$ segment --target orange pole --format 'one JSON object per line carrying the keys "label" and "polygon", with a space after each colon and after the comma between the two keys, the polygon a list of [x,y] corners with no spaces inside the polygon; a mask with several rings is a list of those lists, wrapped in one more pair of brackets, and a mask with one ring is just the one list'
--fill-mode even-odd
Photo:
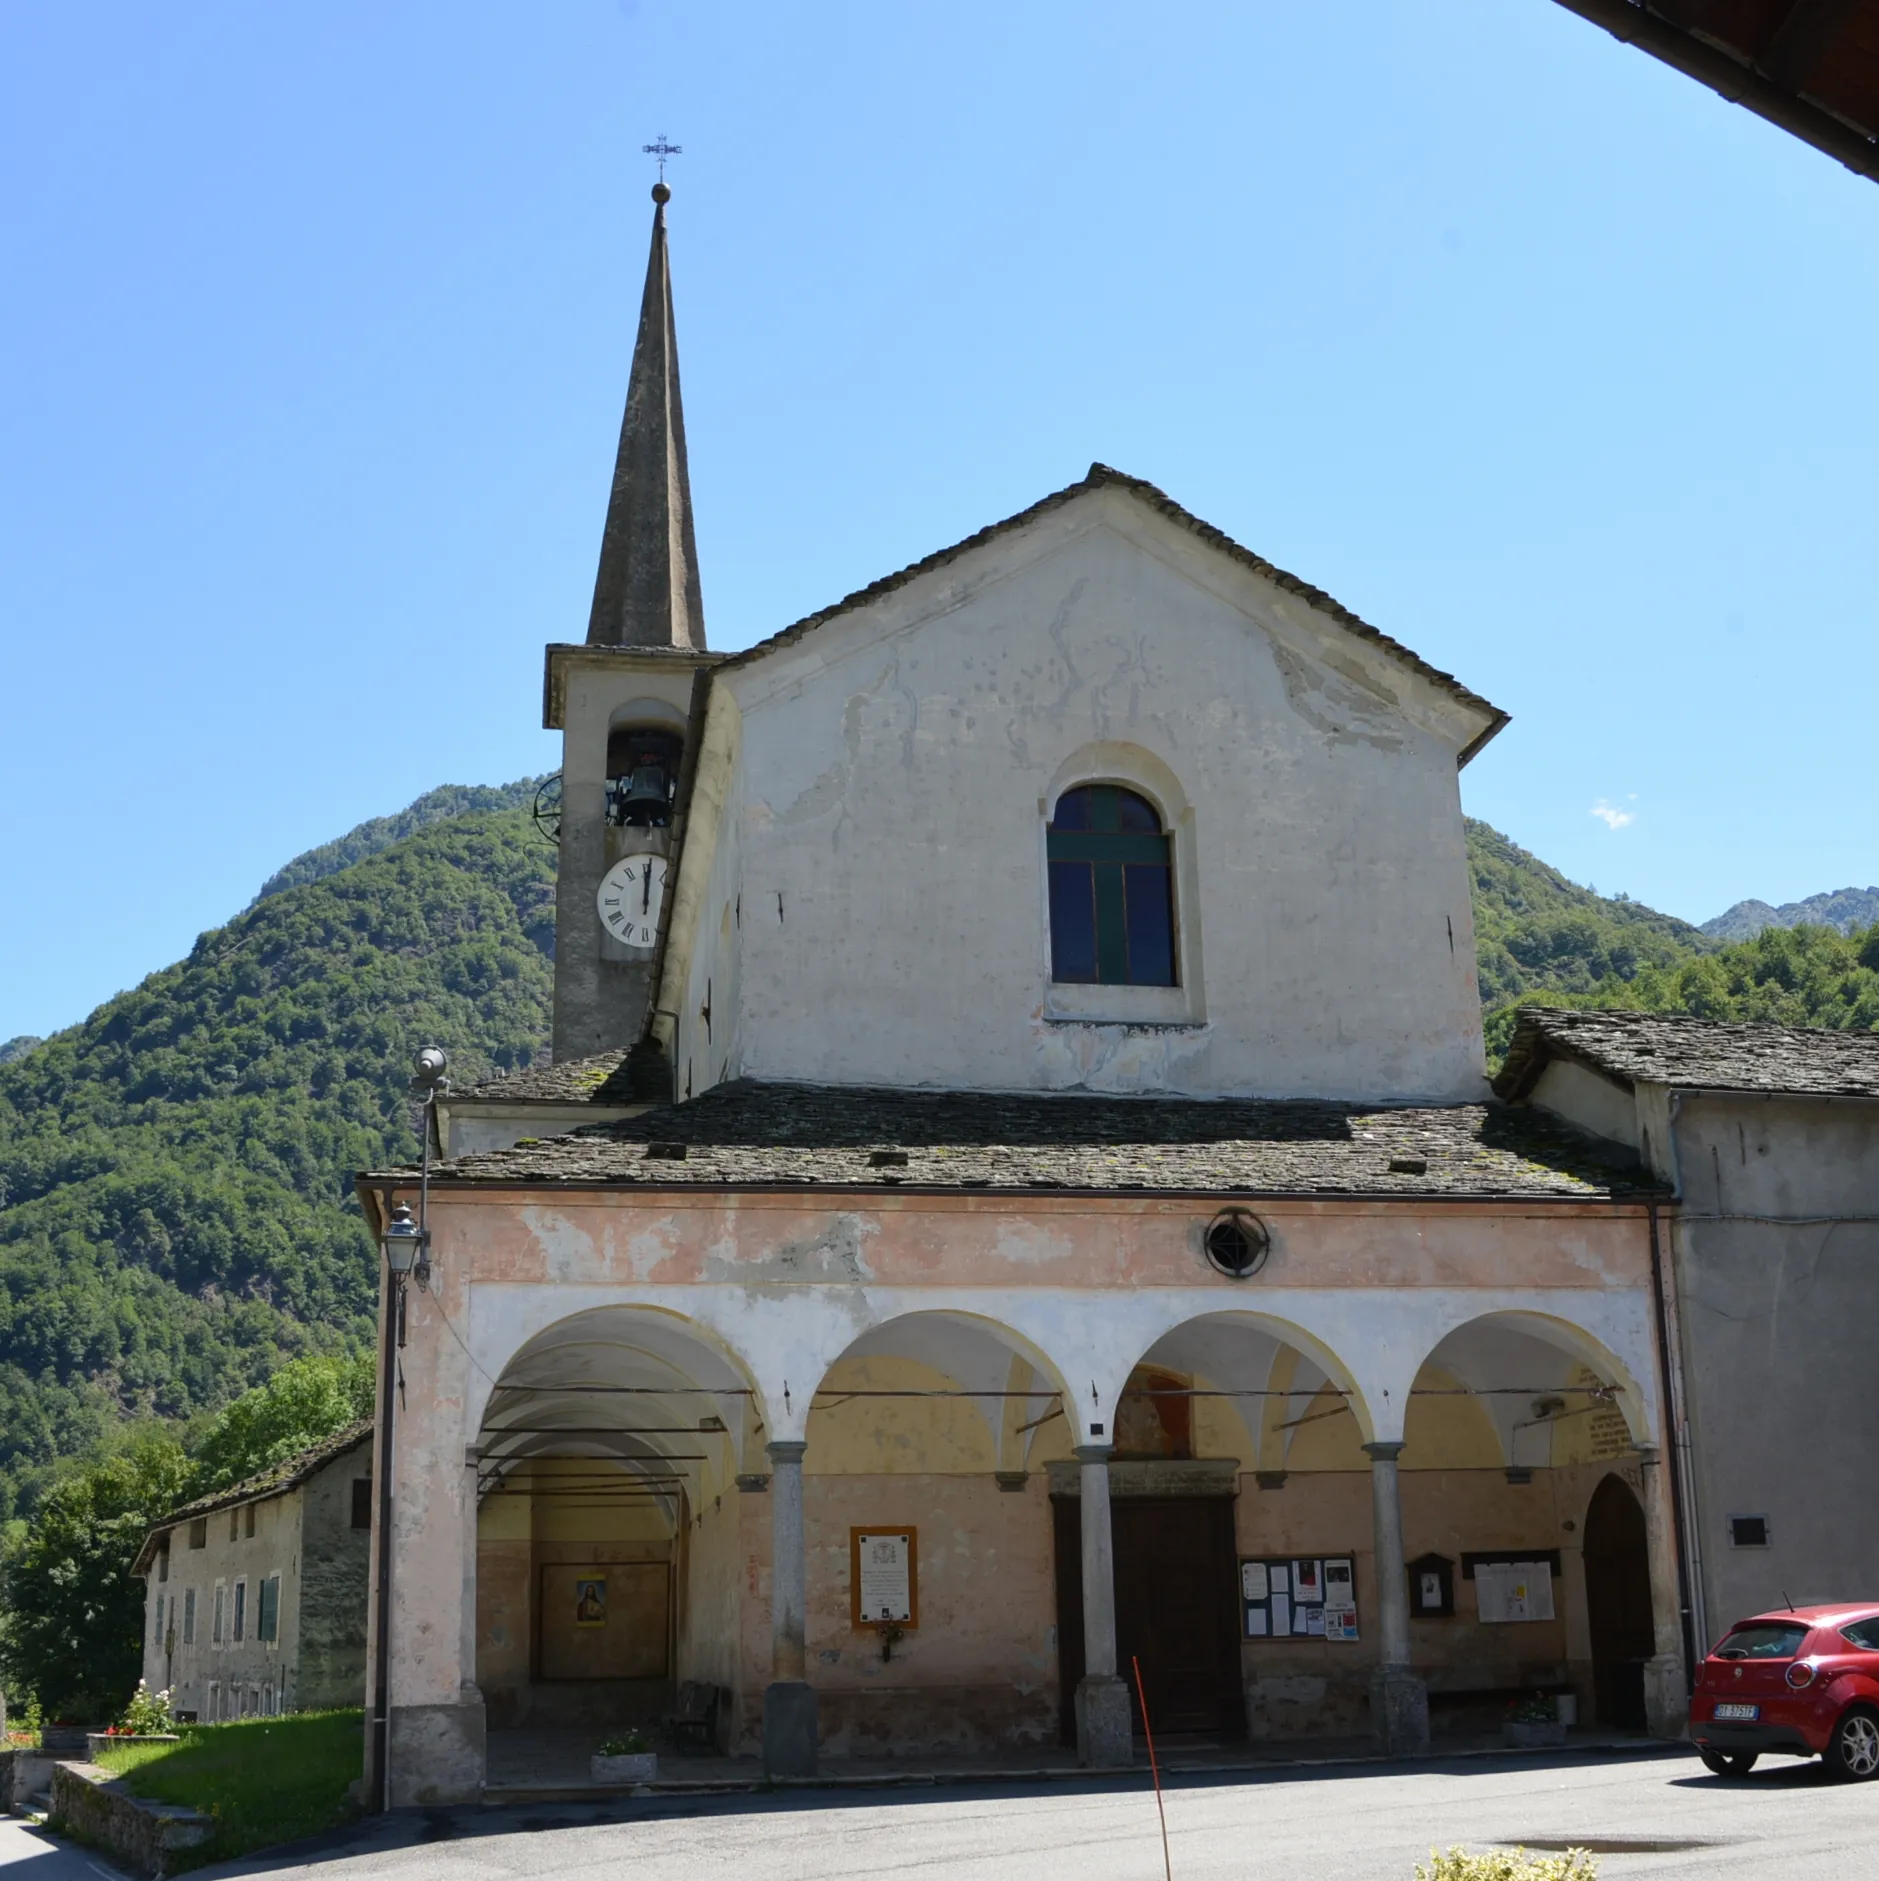
{"label": "orange pole", "polygon": [[1154,1783],[1164,1855],[1164,1868],[1166,1881],[1173,1881],[1164,1805],[1144,1686],[1138,1657],[1131,1655],[1131,1662],[1142,1712],[1144,1731]]}

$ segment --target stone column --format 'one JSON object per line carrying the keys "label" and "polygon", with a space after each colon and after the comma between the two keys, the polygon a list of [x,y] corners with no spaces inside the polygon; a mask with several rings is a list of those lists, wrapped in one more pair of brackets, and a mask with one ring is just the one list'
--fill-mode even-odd
{"label": "stone column", "polygon": [[1398,1465],[1402,1442],[1367,1443],[1363,1448],[1371,1458],[1375,1565],[1377,1584],[1379,1659],[1370,1684],[1373,1722],[1386,1754],[1408,1756],[1427,1751],[1430,1740],[1426,1686],[1411,1668],[1408,1595]]}
{"label": "stone column", "polygon": [[1653,1736],[1673,1740],[1685,1735],[1689,1694],[1683,1650],[1682,1603],[1676,1556],[1676,1531],[1666,1465],[1660,1451],[1649,1446],[1640,1448],[1640,1498],[1646,1519],[1655,1651],[1644,1667],[1644,1693],[1648,1728]]}
{"label": "stone column", "polygon": [[1080,1483],[1081,1547],[1085,1670],[1074,1697],[1079,1762],[1088,1768],[1129,1767],[1133,1757],[1131,1715],[1127,1686],[1118,1675],[1115,1615],[1113,1548],[1107,1446],[1081,1446],[1074,1452],[1081,1466]]}
{"label": "stone column", "polygon": [[805,1443],[777,1441],[766,1446],[772,1466],[772,1540],[771,1585],[773,1632],[773,1677],[765,1691],[763,1742],[765,1772],[768,1776],[813,1777],[817,1768],[818,1730],[817,1695],[806,1679],[806,1590],[802,1463],[806,1448]]}

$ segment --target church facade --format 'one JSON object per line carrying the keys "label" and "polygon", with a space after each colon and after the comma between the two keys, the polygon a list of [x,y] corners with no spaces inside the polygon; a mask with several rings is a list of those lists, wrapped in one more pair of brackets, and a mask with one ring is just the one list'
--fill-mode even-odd
{"label": "church facade", "polygon": [[[397,1803],[474,1797],[493,1731],[607,1726],[669,1709],[678,1686],[711,1688],[718,1749],[797,1776],[849,1756],[1074,1748],[1092,1767],[1127,1763],[1139,1724],[1205,1739],[1370,1733],[1406,1752],[1542,1689],[1617,1728],[1676,1730],[1684,1696],[1675,1490],[1665,1454],[1657,1183],[1646,1164],[1542,1111],[1498,1104],[1486,1083],[1458,773],[1506,715],[1375,628],[1130,477],[1101,466],[1030,508],[732,656],[708,651],[690,517],[662,196],[588,638],[547,650],[546,721],[563,732],[554,1064],[449,1099],[428,1194],[431,1275],[406,1301],[389,1543],[390,1790]],[[411,1170],[359,1179],[374,1218],[417,1198]]]}

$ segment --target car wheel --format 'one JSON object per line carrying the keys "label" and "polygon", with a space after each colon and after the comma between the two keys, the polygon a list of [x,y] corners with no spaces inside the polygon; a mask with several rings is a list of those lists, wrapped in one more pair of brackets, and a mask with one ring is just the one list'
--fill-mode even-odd
{"label": "car wheel", "polygon": [[1879,1776],[1879,1715],[1864,1709],[1855,1709],[1845,1714],[1837,1724],[1822,1758],[1831,1777],[1841,1781],[1867,1781]]}
{"label": "car wheel", "polygon": [[1706,1749],[1700,1752],[1701,1760],[1707,1769],[1719,1777],[1737,1779],[1748,1777],[1758,1759],[1758,1753],[1750,1751],[1729,1753]]}

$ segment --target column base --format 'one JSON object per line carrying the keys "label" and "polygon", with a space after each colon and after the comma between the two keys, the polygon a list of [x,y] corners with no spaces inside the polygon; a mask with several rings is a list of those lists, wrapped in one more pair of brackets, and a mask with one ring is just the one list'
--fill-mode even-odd
{"label": "column base", "polygon": [[486,1776],[486,1729],[484,1701],[475,1687],[468,1687],[457,1703],[392,1707],[389,1717],[391,1808],[450,1805],[479,1802]]}
{"label": "column base", "polygon": [[764,1693],[762,1761],[768,1777],[812,1777],[817,1774],[819,1723],[817,1693],[804,1681],[775,1681],[767,1686]]}
{"label": "column base", "polygon": [[1385,1756],[1413,1756],[1426,1753],[1431,1745],[1426,1682],[1406,1667],[1384,1666],[1373,1673],[1369,1689],[1373,1723]]}
{"label": "column base", "polygon": [[1133,1764],[1132,1720],[1127,1687],[1119,1677],[1086,1676],[1079,1682],[1074,1698],[1078,1761],[1086,1768],[1126,1768]]}
{"label": "column base", "polygon": [[1675,1742],[1686,1735],[1689,1709],[1682,1658],[1676,1654],[1660,1654],[1647,1661],[1643,1668],[1644,1697],[1648,1731],[1654,1737]]}

